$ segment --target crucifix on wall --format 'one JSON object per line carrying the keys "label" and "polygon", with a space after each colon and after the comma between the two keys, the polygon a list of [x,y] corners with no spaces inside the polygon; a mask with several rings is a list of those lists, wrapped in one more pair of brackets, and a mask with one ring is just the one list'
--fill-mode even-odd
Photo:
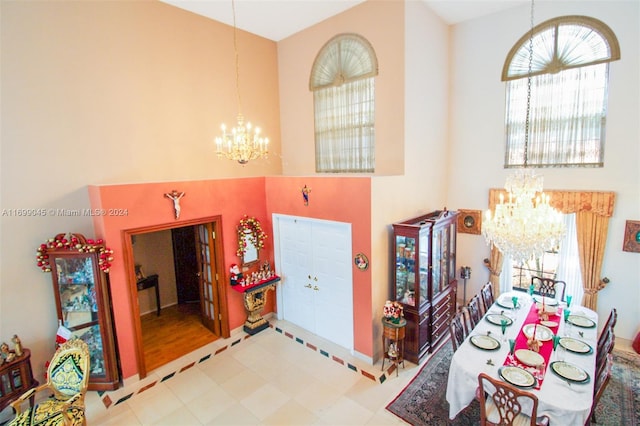
{"label": "crucifix on wall", "polygon": [[169,193],[165,193],[164,196],[172,200],[173,200],[174,206],[175,215],[175,219],[179,219],[181,210],[180,201],[180,199],[186,194],[183,192],[179,192],[175,190],[171,190],[173,191]]}

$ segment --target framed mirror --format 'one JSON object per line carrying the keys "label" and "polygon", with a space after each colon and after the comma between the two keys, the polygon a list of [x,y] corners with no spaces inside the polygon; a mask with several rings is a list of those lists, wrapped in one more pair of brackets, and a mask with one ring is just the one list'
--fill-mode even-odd
{"label": "framed mirror", "polygon": [[237,228],[238,234],[238,247],[237,254],[240,259],[241,266],[249,266],[259,261],[259,250],[264,247],[264,241],[267,237],[265,233],[264,233],[258,220],[252,217],[245,216],[240,222]]}

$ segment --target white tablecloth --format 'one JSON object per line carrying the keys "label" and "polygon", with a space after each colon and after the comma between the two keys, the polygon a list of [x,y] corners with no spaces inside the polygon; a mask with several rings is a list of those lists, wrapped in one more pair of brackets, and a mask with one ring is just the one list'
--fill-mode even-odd
{"label": "white tablecloth", "polygon": [[[591,380],[587,384],[569,383],[559,378],[548,366],[541,389],[531,391],[539,398],[538,415],[548,415],[551,424],[583,425],[588,418],[593,400],[595,361],[595,352],[597,344],[597,328],[580,328],[572,325],[569,329],[570,336],[588,343],[594,349],[591,354],[578,354],[566,351],[560,347],[552,353],[549,364],[557,360],[564,355],[564,361],[574,364],[584,369],[590,376]],[[450,367],[446,394],[446,398],[450,405],[449,417],[452,419],[474,399],[478,385],[478,374],[484,372],[494,377],[499,377],[498,370],[503,364],[509,352],[509,342],[501,343],[500,349],[493,351],[486,351],[479,349],[469,342],[469,336],[454,354]],[[510,301],[513,294],[520,298],[522,305],[514,319],[514,324],[506,328],[506,339],[515,338],[521,329],[533,302],[528,294],[520,292],[502,293],[498,299],[506,298]],[[484,317],[469,335],[478,334],[486,335],[489,330],[492,337],[502,340],[500,327],[489,322]],[[597,313],[586,308],[571,306],[572,314],[583,315],[598,323]],[[507,315],[515,316],[513,311],[494,304],[488,313],[499,313],[504,310]],[[560,321],[558,333],[561,337],[567,335],[564,321]],[[486,364],[488,360],[492,360],[493,365]],[[549,341],[543,344],[553,344]],[[584,333],[580,337],[579,332]]]}

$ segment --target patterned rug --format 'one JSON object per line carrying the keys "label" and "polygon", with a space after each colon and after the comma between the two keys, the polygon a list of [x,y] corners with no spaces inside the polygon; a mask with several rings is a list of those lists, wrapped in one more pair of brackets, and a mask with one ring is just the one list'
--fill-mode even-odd
{"label": "patterned rug", "polygon": [[[449,405],[445,397],[448,378],[448,372],[453,352],[451,344],[447,342],[438,350],[400,394],[385,408],[413,426],[424,425],[454,425],[461,426],[478,425],[480,408],[476,399],[452,421],[448,419]],[[612,377],[596,409],[596,425],[618,425],[633,426],[640,425],[640,355],[630,352],[614,350],[614,363]]]}

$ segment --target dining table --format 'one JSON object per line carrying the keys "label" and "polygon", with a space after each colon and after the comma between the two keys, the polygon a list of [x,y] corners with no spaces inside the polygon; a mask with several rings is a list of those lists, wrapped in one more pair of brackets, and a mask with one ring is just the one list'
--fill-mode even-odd
{"label": "dining table", "polygon": [[[547,415],[551,424],[583,425],[589,417],[592,405],[595,378],[598,316],[593,310],[572,304],[568,308],[565,302],[517,291],[501,293],[496,300],[454,353],[450,366],[446,394],[446,399],[450,405],[449,416],[451,420],[474,400],[478,386],[478,375],[483,372],[533,393],[538,399],[538,416]],[[522,408],[525,413],[531,411],[531,401],[525,401]],[[535,335],[535,342],[531,339]]]}

